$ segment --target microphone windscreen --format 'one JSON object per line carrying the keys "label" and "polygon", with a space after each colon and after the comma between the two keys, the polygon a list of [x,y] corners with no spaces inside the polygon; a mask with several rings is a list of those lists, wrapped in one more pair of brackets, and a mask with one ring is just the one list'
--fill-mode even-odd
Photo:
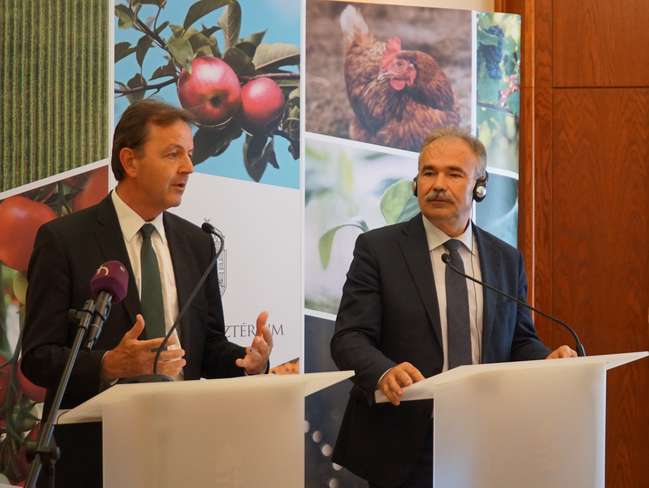
{"label": "microphone windscreen", "polygon": [[201,226],[201,228],[204,232],[209,233],[211,234],[216,232],[214,227],[208,222],[204,222]]}
{"label": "microphone windscreen", "polygon": [[91,293],[94,298],[101,292],[104,291],[108,293],[112,296],[112,303],[116,304],[122,301],[126,296],[128,289],[129,274],[124,264],[116,260],[103,263],[97,270],[90,283]]}
{"label": "microphone windscreen", "polygon": [[442,254],[441,258],[444,263],[449,264],[450,262],[450,255],[447,253],[443,253],[445,254]]}

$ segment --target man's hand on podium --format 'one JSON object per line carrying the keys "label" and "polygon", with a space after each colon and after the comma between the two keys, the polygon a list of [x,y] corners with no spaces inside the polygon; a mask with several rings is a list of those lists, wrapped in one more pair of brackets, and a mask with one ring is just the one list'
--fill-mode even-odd
{"label": "man's hand on podium", "polygon": [[259,314],[256,323],[256,333],[250,347],[246,348],[246,353],[245,357],[236,360],[236,365],[241,368],[245,369],[246,373],[249,375],[264,373],[267,369],[269,356],[272,350],[273,344],[272,332],[266,325],[268,315],[268,311],[264,311]]}
{"label": "man's hand on podium", "polygon": [[379,381],[378,385],[378,389],[382,391],[391,403],[397,407],[400,403],[400,398],[403,393],[403,388],[422,380],[425,378],[417,368],[408,362],[403,362],[393,367],[384,374]]}
{"label": "man's hand on podium", "polygon": [[567,345],[563,345],[551,352],[545,359],[556,359],[563,358],[578,357],[577,353]]}
{"label": "man's hand on podium", "polygon": [[[146,340],[137,340],[146,326],[142,315],[138,314],[135,323],[131,329],[125,333],[117,347],[106,352],[102,359],[102,378],[109,382],[117,379],[149,374],[153,373],[153,364],[156,353],[152,352],[161,345],[164,337]],[[167,343],[168,350],[161,352],[158,367],[158,373],[170,376],[179,375],[186,363],[184,358],[185,352],[180,346],[176,335],[172,335]]]}

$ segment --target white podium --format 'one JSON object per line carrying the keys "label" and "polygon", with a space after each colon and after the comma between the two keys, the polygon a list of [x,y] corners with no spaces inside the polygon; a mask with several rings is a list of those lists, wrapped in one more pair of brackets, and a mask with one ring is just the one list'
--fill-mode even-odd
{"label": "white podium", "polygon": [[98,421],[103,421],[103,476],[105,488],[240,487],[304,487],[304,397],[352,376],[352,371],[295,375],[264,375],[227,379],[158,383],[117,385],[62,415],[59,424]]}
{"label": "white podium", "polygon": [[[647,352],[577,358],[462,366],[416,383],[405,390],[401,400],[434,399],[433,455],[434,488],[537,488],[559,487],[582,488],[605,488],[605,440],[606,370],[649,356]],[[386,402],[385,396],[377,392],[377,401]]]}

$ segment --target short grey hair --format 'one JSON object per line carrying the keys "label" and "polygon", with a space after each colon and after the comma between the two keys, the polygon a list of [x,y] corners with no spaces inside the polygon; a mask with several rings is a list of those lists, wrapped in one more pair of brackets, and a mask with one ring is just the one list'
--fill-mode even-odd
{"label": "short grey hair", "polygon": [[478,160],[479,164],[479,174],[481,178],[486,174],[487,162],[487,155],[486,150],[483,144],[478,138],[471,135],[465,131],[456,127],[443,127],[445,128],[436,129],[426,137],[421,147],[419,159],[419,163],[421,163],[421,156],[427,146],[442,138],[456,138],[464,141]]}

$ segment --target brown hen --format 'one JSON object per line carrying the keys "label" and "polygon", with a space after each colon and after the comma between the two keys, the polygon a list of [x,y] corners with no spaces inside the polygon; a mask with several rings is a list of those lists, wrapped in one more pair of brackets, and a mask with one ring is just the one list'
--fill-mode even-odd
{"label": "brown hen", "polygon": [[354,6],[347,6],[341,15],[340,21],[344,37],[344,71],[348,98],[356,116],[350,123],[349,135],[351,139],[412,151],[419,151],[424,138],[435,128],[459,125],[460,120],[451,84],[441,68],[434,58],[424,52],[411,50],[402,50],[401,41],[398,37],[392,37],[386,42],[376,40],[359,11]]}

